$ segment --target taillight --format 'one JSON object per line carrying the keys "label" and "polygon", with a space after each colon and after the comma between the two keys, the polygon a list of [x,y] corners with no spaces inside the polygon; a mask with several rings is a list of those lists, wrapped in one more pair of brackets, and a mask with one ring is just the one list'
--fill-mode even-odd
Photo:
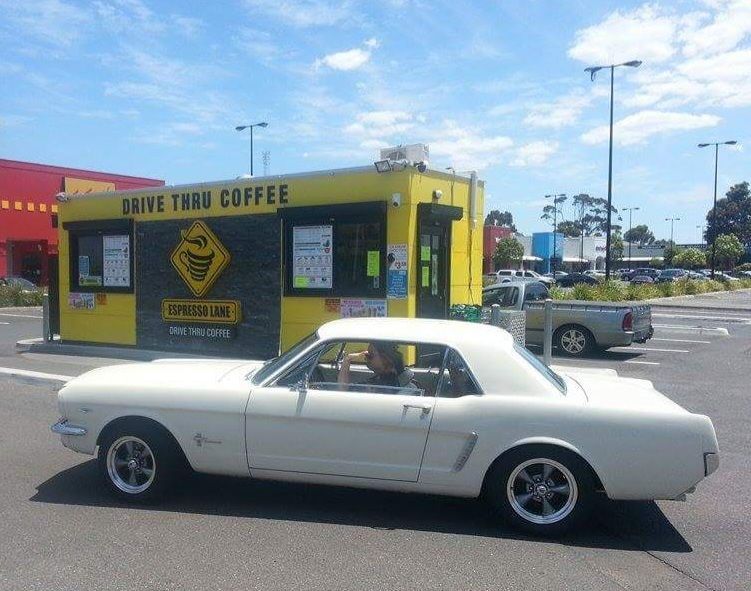
{"label": "taillight", "polygon": [[625,331],[632,331],[633,329],[633,316],[632,312],[627,312],[623,320],[622,325],[622,329]]}

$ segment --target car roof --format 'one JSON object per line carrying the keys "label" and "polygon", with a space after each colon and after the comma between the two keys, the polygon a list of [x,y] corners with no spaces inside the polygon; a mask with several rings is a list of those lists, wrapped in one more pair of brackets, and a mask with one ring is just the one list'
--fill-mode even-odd
{"label": "car roof", "polygon": [[461,349],[468,346],[474,349],[478,344],[491,339],[497,344],[507,348],[512,348],[513,340],[509,333],[496,326],[462,321],[408,318],[348,318],[335,320],[322,325],[317,332],[323,340],[336,339],[356,340],[360,342],[374,340],[443,344]]}

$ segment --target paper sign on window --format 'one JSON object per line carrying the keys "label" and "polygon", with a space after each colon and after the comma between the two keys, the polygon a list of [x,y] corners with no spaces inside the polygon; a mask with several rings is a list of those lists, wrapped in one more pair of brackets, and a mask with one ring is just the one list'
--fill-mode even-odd
{"label": "paper sign on window", "polygon": [[333,275],[332,252],[333,225],[321,225],[319,226],[294,226],[293,231],[293,287],[303,289],[331,289]]}

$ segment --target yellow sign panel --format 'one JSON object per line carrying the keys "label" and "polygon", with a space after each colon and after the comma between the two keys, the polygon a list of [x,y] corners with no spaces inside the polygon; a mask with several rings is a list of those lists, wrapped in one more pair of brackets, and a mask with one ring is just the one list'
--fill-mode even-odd
{"label": "yellow sign panel", "polygon": [[161,312],[163,321],[194,322],[207,323],[238,324],[241,320],[241,306],[239,301],[233,300],[200,300],[178,299],[163,299],[161,306]]}
{"label": "yellow sign panel", "polygon": [[201,297],[207,292],[230,261],[230,254],[204,222],[196,220],[188,230],[181,232],[181,240],[172,253],[170,259],[173,266],[195,296]]}
{"label": "yellow sign panel", "polygon": [[64,182],[64,191],[67,193],[81,193],[104,192],[115,191],[115,184],[111,182],[100,181],[74,178],[70,177],[65,177]]}

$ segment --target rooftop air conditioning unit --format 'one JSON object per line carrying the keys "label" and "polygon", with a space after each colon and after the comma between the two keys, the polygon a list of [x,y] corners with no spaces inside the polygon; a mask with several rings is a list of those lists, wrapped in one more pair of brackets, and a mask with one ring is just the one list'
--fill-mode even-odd
{"label": "rooftop air conditioning unit", "polygon": [[427,163],[429,159],[429,146],[419,143],[418,144],[404,145],[381,149],[380,154],[380,159],[398,162],[418,163],[423,162]]}

